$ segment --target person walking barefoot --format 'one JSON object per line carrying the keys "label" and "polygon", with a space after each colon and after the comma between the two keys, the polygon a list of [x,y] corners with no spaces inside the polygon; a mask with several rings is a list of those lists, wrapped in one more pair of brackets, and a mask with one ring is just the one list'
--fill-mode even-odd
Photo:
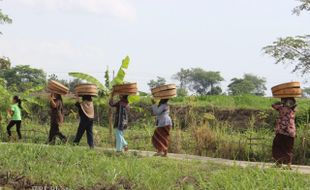
{"label": "person walking barefoot", "polygon": [[60,138],[63,143],[66,143],[67,141],[67,137],[61,133],[59,127],[64,121],[64,117],[63,102],[62,98],[60,94],[52,93],[51,92],[50,99],[50,106],[51,110],[50,114],[51,118],[50,130],[48,139],[48,143],[52,145],[56,144],[55,143],[56,137]]}
{"label": "person walking barefoot", "polygon": [[291,168],[292,161],[293,155],[293,151],[294,141],[296,134],[295,120],[295,116],[296,100],[293,98],[282,98],[281,101],[276,103],[272,105],[273,108],[279,112],[279,116],[276,122],[276,126],[275,131],[276,135],[273,141],[272,150],[272,154],[277,166],[282,166],[282,164],[287,164],[290,170]]}
{"label": "person walking barefoot", "polygon": [[13,104],[9,110],[8,109],[8,113],[11,117],[11,119],[7,127],[8,138],[11,139],[11,128],[15,125],[16,125],[16,129],[18,136],[19,139],[22,139],[21,131],[22,115],[21,111],[22,109],[22,103],[21,99],[17,96],[14,96],[12,101],[13,103]]}
{"label": "person walking barefoot", "polygon": [[169,99],[161,99],[158,105],[155,104],[155,100],[152,99],[152,104],[153,102],[152,108],[153,114],[156,115],[156,128],[154,134],[152,138],[152,143],[155,148],[156,148],[157,152],[154,156],[162,156],[166,157],[168,152],[169,140],[170,130],[172,126],[172,121],[170,116],[169,115],[169,107],[168,103]]}
{"label": "person walking barefoot", "polygon": [[125,152],[128,151],[128,144],[124,137],[124,132],[128,127],[128,114],[130,109],[128,99],[128,95],[120,95],[120,99],[118,102],[114,103],[113,100],[114,93],[112,93],[111,100],[110,98],[109,104],[111,107],[115,107],[116,109],[115,119],[114,126],[116,142],[116,152],[120,153],[121,152],[124,150]]}
{"label": "person walking barefoot", "polygon": [[94,112],[94,108],[93,104],[92,97],[88,95],[84,95],[83,97],[82,95],[82,101],[80,104],[79,97],[76,98],[77,100],[76,104],[75,104],[78,109],[80,120],[80,121],[76,136],[74,140],[74,143],[78,145],[82,137],[86,130],[87,137],[87,141],[90,148],[92,149],[94,148],[93,131]]}

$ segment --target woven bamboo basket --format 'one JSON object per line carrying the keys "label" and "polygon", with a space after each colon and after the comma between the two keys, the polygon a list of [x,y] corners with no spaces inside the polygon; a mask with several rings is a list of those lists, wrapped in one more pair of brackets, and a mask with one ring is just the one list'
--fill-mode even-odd
{"label": "woven bamboo basket", "polygon": [[92,84],[80,84],[76,86],[74,92],[75,90],[75,94],[79,96],[87,95],[92,96],[98,96],[98,90],[96,85]]}
{"label": "woven bamboo basket", "polygon": [[137,83],[128,83],[124,84],[118,85],[113,86],[113,91],[115,95],[136,95],[138,91]]}
{"label": "woven bamboo basket", "polygon": [[285,83],[277,85],[271,88],[272,92],[273,93],[274,93],[280,90],[292,88],[299,88],[301,87],[301,83],[299,82],[287,82],[289,83]]}
{"label": "woven bamboo basket", "polygon": [[158,93],[158,92],[167,90],[176,89],[176,85],[174,84],[166,84],[168,85],[164,85],[151,89],[152,94]]}
{"label": "woven bamboo basket", "polygon": [[68,94],[69,90],[69,88],[68,88],[62,84],[56,81],[52,80],[51,79],[48,83],[47,90],[49,92],[58,94],[63,95],[64,95]]}
{"label": "woven bamboo basket", "polygon": [[169,99],[175,97],[176,97],[177,93],[176,86],[175,84],[167,84],[169,85],[164,85],[151,89],[152,95],[155,97],[153,98],[160,99]]}
{"label": "woven bamboo basket", "polygon": [[288,82],[290,83],[285,83],[272,87],[272,93],[275,98],[285,98],[292,97],[297,98],[302,96],[302,90],[300,86],[301,86],[301,83],[299,82]]}

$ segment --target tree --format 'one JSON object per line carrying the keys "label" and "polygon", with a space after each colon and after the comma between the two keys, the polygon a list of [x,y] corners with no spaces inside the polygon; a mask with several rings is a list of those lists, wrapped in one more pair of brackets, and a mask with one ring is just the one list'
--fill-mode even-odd
{"label": "tree", "polygon": [[[276,61],[275,63],[291,64],[295,65],[293,72],[297,71],[304,75],[305,74],[310,73],[310,35],[303,35],[305,36],[300,36],[280,38],[276,41],[269,45],[263,48],[263,51],[267,54],[273,57]],[[299,15],[303,11],[310,11],[310,0],[297,0],[301,4],[293,9],[293,13]]]}
{"label": "tree", "polygon": [[306,97],[310,97],[310,87],[306,88],[304,88],[303,91],[303,96]]}
{"label": "tree", "polygon": [[0,57],[0,70],[9,69],[11,67],[11,63],[9,58],[7,57]]}
{"label": "tree", "polygon": [[172,79],[179,81],[179,88],[183,89],[187,89],[186,88],[189,82],[191,71],[190,69],[185,69],[181,68],[181,70],[177,73],[173,75]]}
{"label": "tree", "polygon": [[299,15],[301,15],[299,14],[303,11],[310,11],[310,0],[296,0],[299,1],[301,4],[297,6],[293,9],[293,13]]}
{"label": "tree", "polygon": [[228,86],[228,90],[230,95],[239,95],[250,94],[258,96],[264,96],[265,94],[266,89],[267,89],[265,85],[266,84],[266,80],[263,78],[258,77],[254,75],[249,74],[245,74],[243,78],[234,78],[230,81],[232,81]]}
{"label": "tree", "polygon": [[157,76],[157,78],[158,79],[154,80],[153,79],[149,81],[148,85],[150,88],[151,89],[162,85],[166,84],[166,79],[162,77]]}
{"label": "tree", "polygon": [[[1,9],[0,10],[0,24],[3,24],[8,23],[8,24],[12,23],[12,19],[7,15],[3,13]],[[3,34],[1,32],[0,30],[0,34]]]}
{"label": "tree", "polygon": [[310,35],[305,35],[307,36],[302,36],[290,37],[280,38],[271,45],[269,45],[263,48],[264,52],[269,55],[270,55],[276,59],[276,64],[281,63],[286,64],[290,64],[295,65],[293,71],[294,72],[299,71],[303,74],[309,73],[310,71]]}
{"label": "tree", "polygon": [[190,89],[200,95],[216,95],[221,94],[222,90],[221,89],[218,85],[220,84],[220,82],[224,80],[222,76],[221,77],[220,72],[208,71],[206,71],[201,68],[192,68],[190,71],[189,81],[189,85]]}
{"label": "tree", "polygon": [[32,68],[28,65],[19,65],[10,69],[2,70],[0,70],[0,78],[2,78],[6,80],[8,89],[12,90],[10,91],[15,91],[22,92],[33,87],[38,86],[45,85],[46,81],[46,75],[43,70],[39,69]]}

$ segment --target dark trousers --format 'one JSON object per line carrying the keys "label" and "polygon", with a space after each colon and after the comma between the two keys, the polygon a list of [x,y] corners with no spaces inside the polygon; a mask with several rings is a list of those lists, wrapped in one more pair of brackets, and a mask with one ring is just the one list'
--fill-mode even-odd
{"label": "dark trousers", "polygon": [[15,125],[16,125],[16,129],[18,136],[19,139],[22,139],[21,130],[20,132],[21,126],[21,120],[11,120],[8,125],[7,128],[7,132],[9,137],[11,137],[12,133],[11,135],[11,128]]}
{"label": "dark trousers", "polygon": [[92,148],[94,147],[93,132],[93,121],[91,120],[81,120],[78,128],[77,133],[75,138],[74,143],[78,144],[80,141],[82,137],[86,130],[87,137],[87,141],[90,148]]}
{"label": "dark trousers", "polygon": [[59,124],[55,122],[52,122],[50,128],[49,136],[48,141],[51,144],[55,144],[56,137],[60,138],[63,142],[66,142],[67,140],[66,136],[65,136],[60,132],[59,128]]}

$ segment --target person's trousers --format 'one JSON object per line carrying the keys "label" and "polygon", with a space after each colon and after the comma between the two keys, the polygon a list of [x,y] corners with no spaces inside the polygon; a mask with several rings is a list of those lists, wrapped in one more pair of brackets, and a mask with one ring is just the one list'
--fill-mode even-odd
{"label": "person's trousers", "polygon": [[19,139],[23,138],[22,137],[20,129],[21,129],[21,120],[11,120],[8,125],[7,128],[7,132],[9,137],[11,137],[12,133],[11,135],[11,128],[15,125],[16,125],[16,129],[18,136]]}
{"label": "person's trousers", "polygon": [[86,130],[87,137],[87,141],[90,148],[92,148],[94,147],[93,132],[93,122],[92,120],[86,121],[87,120],[83,121],[81,119],[77,132],[74,142],[74,143],[78,144],[80,141],[82,137]]}
{"label": "person's trousers", "polygon": [[59,128],[59,124],[56,122],[51,122],[50,130],[49,135],[48,142],[51,144],[55,144],[56,137],[60,138],[63,142],[66,142],[67,140],[66,136],[65,136],[60,132]]}
{"label": "person's trousers", "polygon": [[116,146],[116,151],[121,152],[119,151],[123,151],[124,148],[128,146],[128,144],[124,137],[124,132],[122,130],[116,129],[115,130]]}

